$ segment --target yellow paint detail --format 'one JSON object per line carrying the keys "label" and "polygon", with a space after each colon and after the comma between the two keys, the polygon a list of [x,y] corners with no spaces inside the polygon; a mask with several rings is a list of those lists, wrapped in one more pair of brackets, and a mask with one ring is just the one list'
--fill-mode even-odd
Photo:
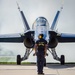
{"label": "yellow paint detail", "polygon": [[38,46],[39,45],[40,46],[44,46],[44,42],[39,42]]}

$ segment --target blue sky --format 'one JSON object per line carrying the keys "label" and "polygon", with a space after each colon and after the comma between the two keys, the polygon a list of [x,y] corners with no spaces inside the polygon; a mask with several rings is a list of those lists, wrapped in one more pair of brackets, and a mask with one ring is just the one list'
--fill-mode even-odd
{"label": "blue sky", "polygon": [[[23,10],[29,24],[32,29],[32,25],[37,17],[41,16],[45,16],[43,17],[47,18],[48,21],[50,26],[51,26],[52,22],[57,11],[58,10],[59,10],[62,4],[63,1],[63,9],[60,16],[57,26],[57,29],[59,33],[63,32],[64,33],[74,33],[75,35],[75,20],[74,22],[75,18],[75,0],[4,0],[0,0],[0,34],[4,34],[19,33],[21,32],[22,33],[24,32],[24,28],[22,20],[18,9],[17,10],[17,6],[16,1],[18,2],[21,9],[22,10]],[[72,44],[58,44],[57,48],[56,46],[56,52],[57,50],[59,57],[62,53],[63,54],[66,56],[66,61],[73,61],[74,63],[75,59],[75,44],[73,43],[74,44],[70,43]],[[1,53],[12,51],[13,51],[14,55],[21,54],[23,56],[25,48],[23,44],[8,44],[10,43],[6,44],[0,43],[1,49]],[[46,58],[49,60],[55,62],[52,58],[51,53],[49,57]],[[35,61],[35,57],[32,56],[28,61]],[[72,59],[69,59],[70,58]]]}

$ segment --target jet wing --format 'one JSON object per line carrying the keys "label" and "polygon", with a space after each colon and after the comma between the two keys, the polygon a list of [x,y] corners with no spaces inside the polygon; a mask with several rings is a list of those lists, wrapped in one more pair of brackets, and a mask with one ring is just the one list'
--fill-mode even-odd
{"label": "jet wing", "polygon": [[[13,43],[21,43],[25,40],[24,39],[25,36],[20,34],[20,33],[16,34],[10,34],[0,35],[0,42],[7,42],[10,43],[8,42]],[[24,14],[23,11],[21,11],[19,6],[17,2],[18,8],[19,10],[22,17],[22,18],[24,25],[24,26],[26,30],[24,31],[30,30],[30,28]]]}
{"label": "jet wing", "polygon": [[17,33],[18,34],[6,34],[0,35],[0,42],[7,42],[10,43],[8,42],[13,43],[22,43],[23,41],[23,36],[21,34]]}
{"label": "jet wing", "polygon": [[62,33],[59,35],[57,35],[58,42],[62,43],[71,42],[75,42],[75,34],[72,34]]}

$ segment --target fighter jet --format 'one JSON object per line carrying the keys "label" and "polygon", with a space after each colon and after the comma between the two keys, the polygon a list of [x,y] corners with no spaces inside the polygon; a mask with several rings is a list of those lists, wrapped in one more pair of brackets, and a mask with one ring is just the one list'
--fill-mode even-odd
{"label": "fighter jet", "polygon": [[[58,33],[56,30],[56,26],[60,15],[61,11],[63,8],[62,6],[60,9],[61,10],[58,10],[52,23],[51,27],[48,26],[50,26],[47,19],[44,17],[38,17],[35,21],[32,26],[32,31],[30,28],[25,16],[23,12],[20,8],[18,4],[17,3],[19,11],[21,15],[24,25],[25,29],[25,32],[23,34],[19,33],[13,34],[0,35],[0,42],[9,43],[23,43],[26,48],[25,53],[23,57],[20,56],[22,55],[17,55],[17,65],[20,65],[22,61],[26,60],[26,58],[27,60],[32,51],[35,51],[33,49],[36,41],[38,40],[38,36],[39,34],[43,34],[44,35],[44,39],[47,40],[47,45],[48,43],[47,50],[48,51],[52,54],[53,58],[61,63],[61,65],[64,65],[65,61],[65,56],[63,55],[62,54],[59,58],[58,56],[55,49],[56,49],[56,48],[59,42],[60,43],[66,43],[67,42],[68,43],[75,42],[75,34],[63,33]],[[46,59],[45,61],[45,66],[46,64]]]}

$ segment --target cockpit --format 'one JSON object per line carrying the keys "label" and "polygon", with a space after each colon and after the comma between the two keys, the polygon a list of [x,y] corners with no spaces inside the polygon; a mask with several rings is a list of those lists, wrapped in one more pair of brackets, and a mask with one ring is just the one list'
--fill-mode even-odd
{"label": "cockpit", "polygon": [[47,20],[43,17],[40,17],[36,19],[37,26],[46,26],[46,24]]}
{"label": "cockpit", "polygon": [[38,39],[38,35],[41,34],[45,35],[44,36],[44,39],[46,39],[48,35],[49,28],[49,24],[46,18],[42,17],[40,17],[36,19],[33,25],[33,28],[31,29],[35,30],[35,39],[37,40]]}
{"label": "cockpit", "polygon": [[36,26],[48,26],[49,24],[46,18],[42,17],[40,17],[36,19],[33,25],[33,27]]}
{"label": "cockpit", "polygon": [[44,26],[45,28],[45,25],[48,29],[49,28],[49,24],[46,18],[42,17],[38,17],[33,24],[32,29],[35,30],[36,28],[36,27],[40,26]]}

